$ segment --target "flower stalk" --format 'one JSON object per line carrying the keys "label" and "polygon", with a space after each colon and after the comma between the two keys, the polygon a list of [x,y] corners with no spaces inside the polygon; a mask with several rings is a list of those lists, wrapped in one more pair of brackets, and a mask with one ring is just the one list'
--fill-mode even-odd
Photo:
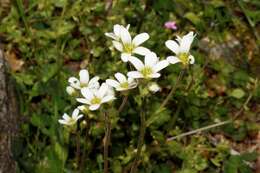
{"label": "flower stalk", "polygon": [[128,100],[128,95],[125,95],[121,104],[118,110],[118,114],[121,113],[125,106]]}
{"label": "flower stalk", "polygon": [[[144,141],[146,127],[145,114],[144,110],[142,108],[140,115],[140,121],[141,121],[139,137],[138,140],[137,151],[133,164],[132,164],[130,173],[136,173],[139,160],[140,160],[142,148]],[[144,98],[143,105],[145,105],[145,100]]]}
{"label": "flower stalk", "polygon": [[111,122],[108,114],[106,113],[108,112],[104,112],[105,124],[105,131],[104,146],[104,173],[108,173],[109,171],[109,159],[108,161],[109,155],[108,151],[109,149],[110,140],[111,132]]}
{"label": "flower stalk", "polygon": [[186,70],[187,69],[182,69],[182,70],[179,75],[175,84],[172,88],[168,95],[167,96],[162,103],[159,109],[160,110],[165,107],[168,102],[173,95],[177,88],[179,83],[183,77]]}

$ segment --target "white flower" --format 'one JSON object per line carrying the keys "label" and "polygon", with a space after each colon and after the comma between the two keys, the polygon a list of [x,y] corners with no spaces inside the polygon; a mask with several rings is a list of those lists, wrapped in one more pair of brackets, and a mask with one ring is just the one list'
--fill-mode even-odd
{"label": "white flower", "polygon": [[167,60],[172,64],[174,64],[180,62],[184,64],[186,66],[189,64],[194,64],[195,60],[193,56],[189,53],[191,45],[195,36],[196,35],[192,32],[189,32],[189,33],[181,38],[182,37],[177,36],[177,37],[176,41],[170,40],[166,41],[165,43],[166,47],[167,47],[177,55],[175,56],[171,56],[167,57]]}
{"label": "white flower", "polygon": [[126,28],[121,25],[115,25],[114,28],[114,33],[106,33],[106,35],[114,39],[113,44],[116,49],[121,52],[121,57],[122,61],[127,62],[128,60],[132,55],[133,54],[145,55],[150,52],[150,50],[144,47],[140,46],[142,43],[149,39],[149,35],[146,33],[142,33],[137,35],[132,39],[130,34],[128,30],[128,28]]}
{"label": "white flower", "polygon": [[99,89],[90,90],[90,89],[86,87],[82,89],[81,88],[81,92],[84,97],[85,98],[77,98],[77,101],[81,103],[89,105],[89,109],[93,111],[93,110],[97,110],[101,105],[102,104],[110,101],[115,99],[114,95],[110,90],[109,86],[105,83],[103,83],[100,87]]}
{"label": "white flower", "polygon": [[132,71],[127,73],[128,77],[135,78],[158,78],[160,77],[160,73],[157,73],[161,70],[169,65],[168,61],[166,60],[159,61],[159,59],[156,55],[155,53],[151,52],[145,56],[144,60],[145,62],[143,63],[142,61],[135,57],[131,57],[129,60],[134,66],[137,70],[138,71]]}
{"label": "white flower", "polygon": [[71,117],[66,113],[64,113],[62,117],[63,119],[58,120],[59,123],[62,124],[70,126],[74,125],[78,120],[79,119],[83,117],[83,116],[81,113],[79,116],[79,109],[75,109],[73,112]]}
{"label": "white flower", "polygon": [[[117,24],[113,26],[113,32],[107,33],[105,33],[106,36],[111,38],[117,41],[120,41],[120,38],[121,28],[125,28],[123,27],[125,26]],[[127,31],[129,29],[130,25],[129,23],[126,27]]]}
{"label": "white flower", "polygon": [[99,88],[99,84],[98,82],[99,78],[98,76],[94,77],[90,80],[89,79],[89,72],[87,70],[83,69],[84,70],[80,70],[79,75],[80,78],[78,79],[75,77],[70,77],[68,80],[69,83],[72,88],[79,90],[85,87],[87,87],[91,89],[94,89]]}
{"label": "white flower", "polygon": [[137,85],[136,81],[132,78],[128,78],[127,80],[126,76],[121,73],[117,73],[114,75],[117,80],[107,79],[106,82],[109,86],[113,87],[118,91],[123,91],[131,89],[136,87]]}
{"label": "white flower", "polygon": [[148,86],[148,90],[152,92],[153,93],[155,93],[161,90],[160,86],[156,83],[154,82],[150,83]]}

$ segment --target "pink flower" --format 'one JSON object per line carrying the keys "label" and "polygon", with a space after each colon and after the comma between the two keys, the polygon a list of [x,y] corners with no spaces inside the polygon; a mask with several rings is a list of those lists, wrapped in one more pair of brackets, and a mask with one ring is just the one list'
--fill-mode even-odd
{"label": "pink flower", "polygon": [[168,29],[177,30],[176,22],[172,21],[167,21],[169,22],[165,22],[164,27]]}

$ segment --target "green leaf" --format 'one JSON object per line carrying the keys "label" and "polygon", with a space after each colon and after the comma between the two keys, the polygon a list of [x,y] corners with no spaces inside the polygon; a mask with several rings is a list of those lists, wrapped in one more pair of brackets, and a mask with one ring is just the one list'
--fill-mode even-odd
{"label": "green leaf", "polygon": [[230,96],[234,97],[235,98],[240,99],[244,97],[245,95],[244,89],[243,91],[241,88],[237,88],[237,89],[232,90],[230,94]]}

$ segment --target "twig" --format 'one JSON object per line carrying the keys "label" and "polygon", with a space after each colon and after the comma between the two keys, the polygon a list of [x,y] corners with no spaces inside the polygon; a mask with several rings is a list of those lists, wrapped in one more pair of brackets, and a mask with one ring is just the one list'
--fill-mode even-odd
{"label": "twig", "polygon": [[212,128],[224,125],[232,122],[233,121],[229,120],[227,121],[226,121],[215,124],[200,128],[189,132],[183,133],[179,135],[172,137],[168,138],[167,141],[168,142],[178,138],[184,137],[189,135],[204,131]]}
{"label": "twig", "polygon": [[[131,169],[130,173],[135,173],[137,169],[138,163],[138,162],[140,159],[142,148],[144,142],[145,130],[146,129],[145,116],[144,110],[143,109],[141,110],[140,119],[141,121],[140,132],[138,141],[137,150],[136,156],[134,161],[131,167]],[[144,103],[143,103],[144,105],[146,104]]]}
{"label": "twig", "polygon": [[243,104],[239,110],[234,116],[232,119],[218,123],[204,127],[194,130],[193,130],[189,132],[183,133],[179,135],[172,137],[168,138],[167,141],[168,142],[173,140],[179,138],[194,134],[200,132],[207,130],[230,123],[237,119],[239,115],[243,112],[244,109],[247,105],[251,99],[253,95],[253,93],[257,87],[258,83],[258,79],[256,79],[255,82],[254,88],[252,92],[249,95],[246,100]]}
{"label": "twig", "polygon": [[109,171],[109,167],[108,152],[110,140],[111,130],[111,123],[109,117],[109,115],[105,112],[104,111],[105,120],[105,124],[106,128],[105,132],[104,147],[104,173],[108,173]]}

